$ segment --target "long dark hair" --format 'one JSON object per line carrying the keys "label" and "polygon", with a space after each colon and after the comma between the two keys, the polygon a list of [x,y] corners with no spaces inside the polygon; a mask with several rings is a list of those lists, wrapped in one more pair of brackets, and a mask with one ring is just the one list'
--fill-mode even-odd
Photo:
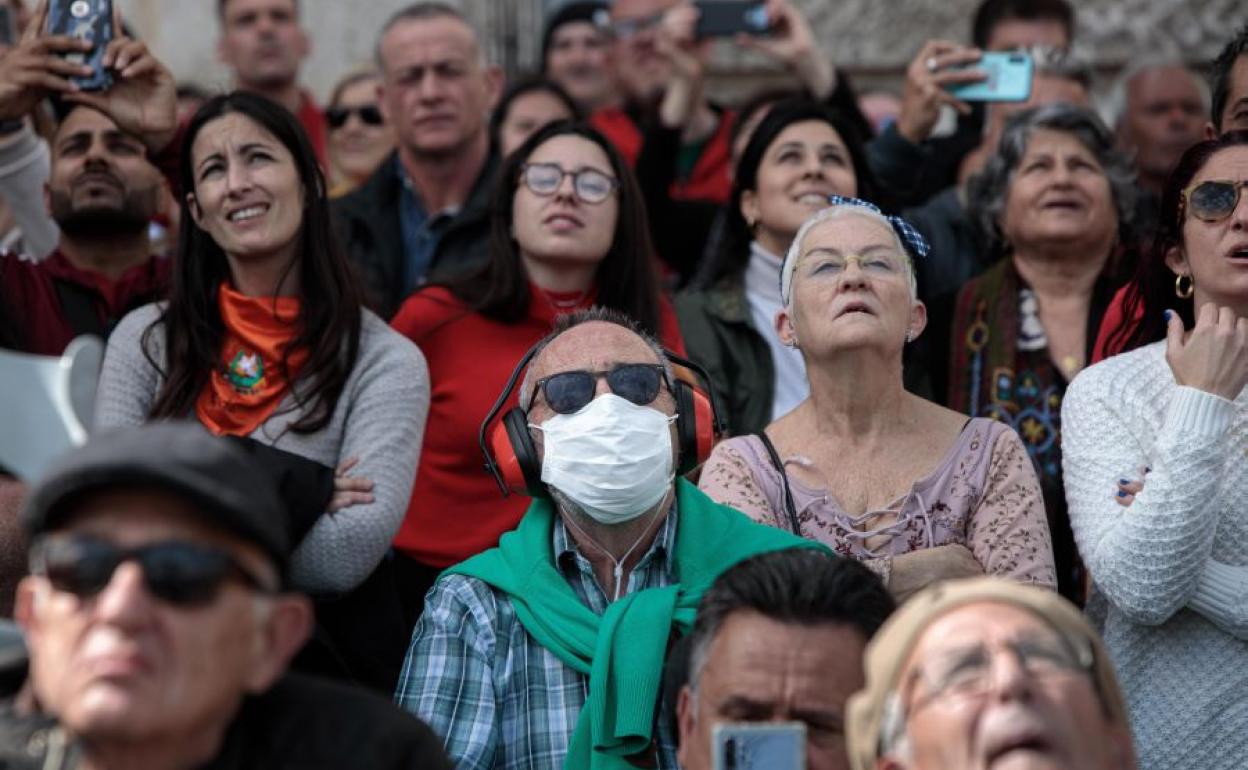
{"label": "long dark hair", "polygon": [[540,145],[558,136],[581,137],[599,146],[608,157],[612,173],[619,181],[617,222],[611,246],[599,265],[596,274],[596,304],[623,312],[635,320],[650,334],[659,335],[659,288],[656,259],[651,245],[643,199],[633,174],[617,151],[598,131],[584,124],[560,122],[543,127],[505,159],[495,183],[489,238],[489,259],[480,269],[449,282],[445,287],[474,311],[501,323],[516,323],[528,315],[530,300],[529,279],[513,236],[513,202],[520,179],[521,168]]}
{"label": "long dark hair", "polygon": [[1167,323],[1163,314],[1166,309],[1177,311],[1186,328],[1193,327],[1195,320],[1194,300],[1179,298],[1175,292],[1175,275],[1165,262],[1168,250],[1183,247],[1183,226],[1185,219],[1181,194],[1216,153],[1223,149],[1248,145],[1248,131],[1235,131],[1193,145],[1184,153],[1170,174],[1162,195],[1155,237],[1144,259],[1139,261],[1134,278],[1126,290],[1122,316],[1107,338],[1107,351],[1111,353],[1125,352],[1163,339],[1166,335]]}
{"label": "long dark hair", "polygon": [[[291,388],[303,416],[289,428],[302,434],[320,430],[329,422],[358,355],[361,328],[361,301],[358,286],[333,234],[324,178],[306,134],[290,112],[265,97],[238,91],[209,99],[193,116],[185,133],[179,163],[181,189],[184,193],[180,232],[169,301],[158,320],[144,333],[143,348],[153,366],[163,373],[164,383],[150,411],[151,418],[177,418],[191,412],[212,371],[219,366],[225,326],[218,307],[218,288],[230,275],[226,255],[210,235],[195,224],[185,194],[195,189],[192,154],[194,140],[205,125],[232,112],[245,116],[272,134],[292,154],[304,191],[304,212],[298,239],[298,255],[286,271],[301,268],[300,330],[290,349],[307,349],[309,356],[300,373],[301,387]],[[150,357],[148,337],[163,326],[168,371]]]}
{"label": "long dark hair", "polygon": [[499,100],[490,118],[488,133],[494,147],[501,148],[501,129],[515,101],[521,97],[533,93],[547,93],[562,103],[567,110],[571,121],[580,121],[584,117],[581,109],[564,88],[557,83],[542,76],[530,76],[518,80],[508,87]]}
{"label": "long dark hair", "polygon": [[748,264],[753,236],[741,212],[741,200],[744,192],[756,190],[759,170],[766,151],[786,128],[795,123],[814,120],[827,123],[837,132],[848,150],[857,186],[856,197],[879,203],[877,186],[867,164],[860,135],[849,120],[820,103],[802,98],[784,100],[775,104],[755,129],[739,160],[729,201],[725,210],[726,227],[721,249],[710,256],[693,281],[692,289],[708,289],[726,278],[741,275]]}

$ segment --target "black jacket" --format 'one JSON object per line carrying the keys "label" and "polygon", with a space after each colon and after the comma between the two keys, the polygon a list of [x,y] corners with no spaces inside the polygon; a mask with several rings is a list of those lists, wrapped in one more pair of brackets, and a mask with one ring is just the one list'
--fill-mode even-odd
{"label": "black jacket", "polygon": [[[333,202],[338,235],[364,286],[368,303],[382,318],[390,320],[404,299],[403,284],[404,245],[399,210],[402,181],[400,177],[396,150],[359,189]],[[428,280],[443,280],[477,266],[486,261],[491,195],[499,161],[496,153],[492,150],[466,202],[450,223],[439,241],[427,276]]]}

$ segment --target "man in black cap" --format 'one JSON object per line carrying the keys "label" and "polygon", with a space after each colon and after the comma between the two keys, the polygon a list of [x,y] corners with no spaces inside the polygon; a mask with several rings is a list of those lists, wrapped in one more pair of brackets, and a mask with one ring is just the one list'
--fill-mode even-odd
{"label": "man in black cap", "polygon": [[542,74],[564,88],[586,114],[617,103],[620,99],[609,63],[609,37],[603,25],[609,18],[610,4],[601,0],[576,0],[561,7],[548,19],[544,31],[542,47]]}
{"label": "man in black cap", "polygon": [[29,673],[21,694],[0,707],[0,767],[4,751],[77,757],[90,768],[377,767],[386,768],[449,767],[432,731],[383,700],[356,690],[285,672],[290,660],[307,638],[313,618],[308,598],[284,590],[290,546],[283,509],[272,481],[234,445],[185,424],[163,423],[104,434],[68,454],[31,493],[21,514],[30,542],[30,574],[18,587],[15,610],[29,649]]}

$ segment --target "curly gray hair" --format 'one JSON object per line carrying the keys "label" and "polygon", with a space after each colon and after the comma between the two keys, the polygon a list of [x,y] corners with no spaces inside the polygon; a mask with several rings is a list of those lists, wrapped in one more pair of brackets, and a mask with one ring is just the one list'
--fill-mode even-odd
{"label": "curly gray hair", "polygon": [[989,159],[980,173],[968,181],[968,212],[994,244],[994,248],[1004,252],[1007,247],[1000,223],[1005,209],[1007,194],[1033,134],[1038,129],[1061,131],[1073,135],[1093,154],[1108,180],[1118,223],[1119,239],[1124,241],[1133,223],[1137,194],[1134,168],[1128,156],[1116,149],[1113,134],[1092,110],[1065,104],[1051,104],[1023,111],[1011,117],[1005,127],[995,152]]}

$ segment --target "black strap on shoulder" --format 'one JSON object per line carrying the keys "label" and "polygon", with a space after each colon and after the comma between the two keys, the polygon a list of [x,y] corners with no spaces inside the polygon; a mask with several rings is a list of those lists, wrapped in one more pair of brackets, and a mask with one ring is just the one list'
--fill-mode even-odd
{"label": "black strap on shoulder", "polygon": [[783,502],[791,530],[794,534],[801,536],[800,526],[792,493],[783,463],[774,445],[764,431],[760,431],[756,435],[761,441],[773,465],[779,474],[783,488]]}
{"label": "black strap on shoulder", "polygon": [[67,280],[57,278],[53,280],[62,311],[75,336],[90,334],[106,339],[110,330],[106,322],[100,318],[96,305],[96,295],[85,287]]}

